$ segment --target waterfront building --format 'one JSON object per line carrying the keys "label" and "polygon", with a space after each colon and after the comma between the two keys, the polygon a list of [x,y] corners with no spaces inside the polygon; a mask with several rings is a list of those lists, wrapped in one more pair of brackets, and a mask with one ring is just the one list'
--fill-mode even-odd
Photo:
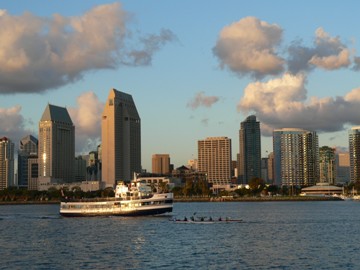
{"label": "waterfront building", "polygon": [[231,183],[231,139],[226,137],[210,137],[198,141],[198,161],[199,171],[207,173],[207,178],[208,182],[214,185],[227,185]]}
{"label": "waterfront building", "polygon": [[343,183],[341,184],[348,183],[350,180],[350,157],[349,152],[345,152],[341,153],[337,153],[336,156],[336,183]]}
{"label": "waterfront building", "polygon": [[322,183],[327,183],[332,185],[336,184],[336,166],[335,149],[327,146],[322,146],[324,147],[319,148],[319,169],[320,175],[319,182]]}
{"label": "waterfront building", "polygon": [[269,158],[266,157],[261,159],[261,179],[263,179],[265,183],[269,184],[268,173],[269,162]]}
{"label": "waterfront building", "polygon": [[10,187],[15,185],[14,180],[14,144],[9,138],[5,137],[1,138],[0,139],[0,190],[3,190]]}
{"label": "waterfront building", "polygon": [[87,171],[86,180],[89,181],[101,181],[101,168],[100,163],[101,165],[99,158],[98,151],[91,151],[89,154],[89,158],[87,166]]}
{"label": "waterfront building", "polygon": [[133,180],[133,174],[141,172],[141,128],[140,117],[132,97],[130,94],[121,92],[115,89],[111,89],[103,111],[101,128],[102,136],[101,152],[102,172],[102,180],[104,186],[114,186],[118,180],[122,180],[127,182]]}
{"label": "waterfront building", "polygon": [[273,136],[274,162],[274,176],[276,185],[295,186],[307,186],[314,185],[319,177],[319,158],[318,137],[316,132],[293,128],[274,129]]}
{"label": "waterfront building", "polygon": [[268,174],[268,176],[267,174],[269,184],[275,185],[273,184],[275,184],[274,179],[274,153],[272,152],[268,154],[268,171],[267,169]]}
{"label": "waterfront building", "polygon": [[28,190],[38,190],[39,167],[38,160],[38,155],[29,155],[27,160],[28,162],[28,167],[27,165],[28,173],[27,171],[28,179]]}
{"label": "waterfront building", "polygon": [[188,159],[187,166],[188,168],[192,170],[198,170],[198,160],[196,159],[190,159],[189,161]]}
{"label": "waterfront building", "polygon": [[350,180],[351,182],[355,182],[360,181],[360,126],[356,126],[358,127],[353,127],[349,132],[349,142],[350,162]]}
{"label": "waterfront building", "polygon": [[39,178],[45,178],[51,181],[53,180],[65,182],[72,182],[74,179],[74,169],[75,147],[75,128],[68,112],[66,108],[60,107],[54,105],[48,104],[45,109],[39,124]]}
{"label": "waterfront building", "polygon": [[87,161],[83,156],[79,156],[75,158],[74,167],[74,181],[77,182],[81,182],[86,180],[87,168]]}
{"label": "waterfront building", "polygon": [[38,140],[34,137],[32,135],[28,135],[20,140],[19,146],[18,157],[18,185],[19,187],[28,188],[29,179],[28,170],[28,158],[31,156],[37,156],[38,154]]}
{"label": "waterfront building", "polygon": [[156,154],[152,155],[152,173],[155,174],[160,174],[162,175],[171,173],[170,172],[170,159],[169,154]]}
{"label": "waterfront building", "polygon": [[239,180],[241,184],[248,184],[251,179],[261,177],[261,143],[260,126],[260,122],[256,120],[256,116],[252,115],[246,118],[241,124],[239,132],[239,169],[238,167]]}

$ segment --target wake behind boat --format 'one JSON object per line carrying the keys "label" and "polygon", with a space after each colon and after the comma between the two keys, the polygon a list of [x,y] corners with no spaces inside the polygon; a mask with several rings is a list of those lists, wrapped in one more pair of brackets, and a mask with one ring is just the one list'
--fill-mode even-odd
{"label": "wake behind boat", "polygon": [[128,185],[123,182],[118,183],[115,190],[115,197],[109,198],[84,199],[76,200],[65,200],[60,203],[60,215],[67,217],[98,216],[129,216],[152,215],[157,215],[173,211],[173,193],[153,193],[151,186],[144,182],[146,180],[139,180],[135,179]]}

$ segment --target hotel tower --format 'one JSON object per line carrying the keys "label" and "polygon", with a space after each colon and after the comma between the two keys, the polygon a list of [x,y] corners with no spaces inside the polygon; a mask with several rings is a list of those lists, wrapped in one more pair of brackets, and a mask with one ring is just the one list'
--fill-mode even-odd
{"label": "hotel tower", "polygon": [[217,185],[227,185],[231,183],[231,139],[226,137],[210,137],[203,140],[198,140],[198,168],[200,172],[207,173],[207,178],[208,182]]}
{"label": "hotel tower", "polygon": [[105,186],[114,186],[118,180],[122,180],[128,182],[133,178],[134,173],[141,173],[141,129],[140,118],[135,104],[131,95],[119,91],[115,89],[111,89],[103,111],[102,118],[101,135],[102,133],[102,180]]}
{"label": "hotel tower", "polygon": [[0,138],[0,190],[3,190],[11,186],[15,186],[14,179],[14,143],[10,142],[12,141],[6,137],[2,137],[4,138]]}
{"label": "hotel tower", "polygon": [[350,178],[351,182],[355,183],[360,181],[360,126],[356,126],[358,127],[353,127],[349,132],[349,142],[350,162]]}
{"label": "hotel tower", "polygon": [[313,185],[319,180],[319,155],[318,138],[317,133],[301,129],[293,128],[274,129],[273,136],[274,162],[275,181],[276,185],[294,186]]}
{"label": "hotel tower", "polygon": [[63,181],[66,182],[70,182],[74,181],[74,171],[75,149],[75,128],[66,108],[60,107],[54,105],[48,104],[39,123],[39,136],[38,140],[39,148],[38,154],[39,158],[39,178],[45,178]]}

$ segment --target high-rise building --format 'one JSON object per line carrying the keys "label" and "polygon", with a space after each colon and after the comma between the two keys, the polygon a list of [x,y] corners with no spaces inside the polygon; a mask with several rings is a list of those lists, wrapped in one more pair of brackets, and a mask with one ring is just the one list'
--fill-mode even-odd
{"label": "high-rise building", "polygon": [[34,137],[31,135],[29,135],[20,140],[20,142],[18,154],[18,186],[20,187],[24,187],[28,188],[28,177],[29,179],[28,172],[28,159],[31,155],[33,157],[38,155],[38,140]]}
{"label": "high-rise building", "polygon": [[28,158],[28,189],[31,190],[38,190],[38,182],[39,172],[38,159],[38,155],[30,155]]}
{"label": "high-rise building", "polygon": [[39,150],[38,154],[39,158],[39,177],[42,178],[54,179],[66,182],[70,182],[74,181],[74,170],[75,148],[75,128],[66,108],[60,107],[54,105],[48,104],[45,109],[39,124]]}
{"label": "high-rise building", "polygon": [[336,182],[336,160],[335,149],[327,146],[324,146],[319,148],[319,173],[320,171],[319,177],[320,183],[328,183],[334,185]]}
{"label": "high-rise building", "polygon": [[360,181],[360,126],[356,126],[358,127],[353,127],[349,132],[349,142],[350,162],[350,179],[353,183],[354,182]]}
{"label": "high-rise building", "polygon": [[141,173],[141,128],[140,117],[132,97],[131,95],[119,91],[115,89],[111,89],[102,115],[102,137],[101,150],[102,172],[102,180],[105,186],[114,186],[118,180],[122,180],[128,182],[133,178],[134,173]]}
{"label": "high-rise building", "polygon": [[337,153],[336,156],[336,183],[343,183],[341,184],[348,183],[350,180],[350,157],[349,152],[346,152],[342,153]]}
{"label": "high-rise building", "polygon": [[274,153],[272,152],[268,154],[268,177],[267,175],[269,183],[270,184],[274,185],[275,184],[274,179]]}
{"label": "high-rise building", "polygon": [[207,173],[207,178],[208,182],[214,185],[227,185],[231,183],[231,139],[226,137],[209,137],[204,140],[198,140],[198,165],[199,171]]}
{"label": "high-rise building", "polygon": [[307,131],[302,129],[289,128],[280,129],[274,130],[273,135],[274,165],[274,176],[276,185],[295,186],[314,185],[319,177],[319,158],[318,137],[316,132]]}
{"label": "high-rise building", "polygon": [[261,145],[260,122],[256,121],[256,116],[252,115],[246,118],[245,121],[241,122],[239,133],[239,166],[238,170],[239,180],[241,184],[248,184],[251,179],[256,178],[261,178]]}
{"label": "high-rise building", "polygon": [[170,159],[169,154],[156,154],[152,155],[152,173],[155,174],[162,174],[162,175],[171,173],[170,172]]}
{"label": "high-rise building", "polygon": [[3,190],[11,186],[15,186],[14,179],[14,143],[12,143],[10,139],[6,137],[2,137],[4,138],[0,138],[0,190]]}

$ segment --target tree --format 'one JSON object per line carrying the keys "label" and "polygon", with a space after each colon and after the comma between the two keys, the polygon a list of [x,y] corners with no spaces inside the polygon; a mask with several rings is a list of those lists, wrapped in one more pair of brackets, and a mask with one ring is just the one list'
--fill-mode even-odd
{"label": "tree", "polygon": [[264,189],[265,185],[265,183],[263,179],[257,177],[253,177],[249,182],[249,186],[251,191],[252,191],[253,195],[257,195],[258,194]]}

